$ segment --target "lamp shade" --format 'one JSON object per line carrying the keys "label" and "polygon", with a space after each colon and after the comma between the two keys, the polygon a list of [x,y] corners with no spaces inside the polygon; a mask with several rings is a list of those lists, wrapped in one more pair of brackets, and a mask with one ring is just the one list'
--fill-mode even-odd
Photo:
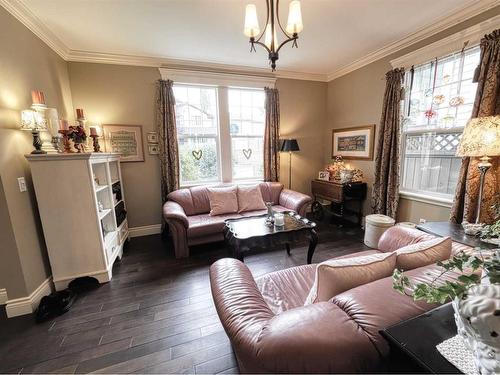
{"label": "lamp shade", "polygon": [[257,37],[260,32],[260,31],[257,14],[256,6],[253,4],[248,4],[246,7],[245,17],[244,32],[245,36],[250,37]]}
{"label": "lamp shade", "polygon": [[464,130],[457,151],[457,156],[481,157],[488,156],[496,156],[500,155],[500,116],[490,116],[486,117],[474,118],[469,121]]}
{"label": "lamp shade", "polygon": [[43,116],[38,112],[30,109],[28,110],[23,110],[21,113],[21,130],[36,131],[47,130],[47,122]]}
{"label": "lamp shade", "polygon": [[296,139],[285,139],[282,144],[281,147],[280,151],[284,152],[299,151],[300,151],[300,149],[298,143]]}
{"label": "lamp shade", "polygon": [[294,0],[290,3],[289,7],[288,22],[287,21],[286,31],[291,34],[300,33],[303,29],[300,1]]}

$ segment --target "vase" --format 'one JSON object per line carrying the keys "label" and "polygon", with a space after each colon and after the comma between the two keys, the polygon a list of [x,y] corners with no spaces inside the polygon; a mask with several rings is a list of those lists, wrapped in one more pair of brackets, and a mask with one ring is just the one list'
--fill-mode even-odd
{"label": "vase", "polygon": [[496,284],[481,284],[470,287],[465,298],[461,299],[456,298],[452,303],[455,314],[454,313],[458,333],[472,352],[476,367],[480,374],[500,374],[500,285]]}

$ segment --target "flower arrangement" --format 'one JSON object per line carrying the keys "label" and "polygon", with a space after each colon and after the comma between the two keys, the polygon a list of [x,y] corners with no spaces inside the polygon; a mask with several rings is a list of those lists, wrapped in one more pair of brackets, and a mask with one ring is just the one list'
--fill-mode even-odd
{"label": "flower arrangement", "polygon": [[326,171],[330,172],[330,181],[338,182],[342,182],[341,173],[343,171],[349,170],[351,176],[352,174],[351,182],[361,182],[363,178],[363,172],[359,169],[351,168],[348,164],[344,163],[342,156],[336,156],[334,162],[326,167]]}
{"label": "flower arrangement", "polygon": [[86,135],[84,127],[81,125],[77,125],[75,126],[69,126],[67,135],[69,139],[71,139],[74,143],[75,147],[79,153],[84,151],[84,143],[87,139],[87,135]]}

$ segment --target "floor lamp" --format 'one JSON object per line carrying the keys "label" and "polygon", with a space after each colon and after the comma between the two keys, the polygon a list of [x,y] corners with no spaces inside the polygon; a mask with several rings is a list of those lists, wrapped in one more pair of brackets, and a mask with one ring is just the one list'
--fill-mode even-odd
{"label": "floor lamp", "polygon": [[285,139],[282,144],[281,147],[280,151],[283,152],[288,152],[289,154],[289,182],[288,186],[290,190],[291,189],[291,185],[292,159],[292,152],[299,151],[300,151],[298,143],[296,139]]}
{"label": "floor lamp", "polygon": [[478,229],[480,222],[481,208],[485,175],[491,166],[490,160],[491,156],[500,156],[500,116],[491,116],[471,119],[464,129],[457,152],[457,156],[479,157],[481,161],[477,164],[480,172],[480,182],[476,215],[475,226],[471,227],[471,232]]}

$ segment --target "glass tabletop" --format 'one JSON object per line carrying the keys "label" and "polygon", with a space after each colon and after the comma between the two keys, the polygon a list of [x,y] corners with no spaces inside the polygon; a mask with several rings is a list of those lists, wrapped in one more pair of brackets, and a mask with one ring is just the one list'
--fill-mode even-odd
{"label": "glass tabletop", "polygon": [[236,238],[243,239],[252,237],[263,236],[306,229],[310,229],[316,227],[315,223],[299,215],[292,211],[284,212],[284,226],[276,226],[272,223],[267,223],[267,214],[251,217],[247,217],[235,219],[229,219],[225,221],[226,227]]}

